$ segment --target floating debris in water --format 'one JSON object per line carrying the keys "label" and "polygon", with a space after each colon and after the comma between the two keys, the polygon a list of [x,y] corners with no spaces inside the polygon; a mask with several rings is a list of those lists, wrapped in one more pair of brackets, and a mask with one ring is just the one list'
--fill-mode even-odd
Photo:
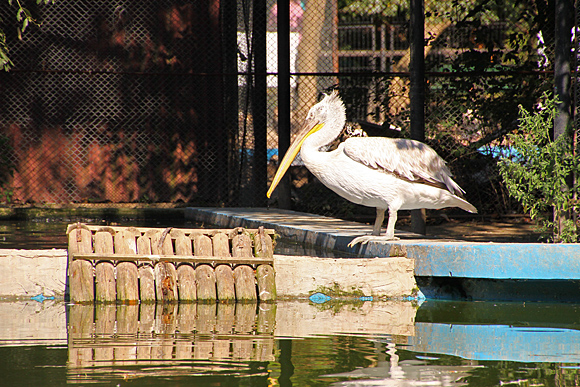
{"label": "floating debris in water", "polygon": [[49,296],[47,297],[42,294],[37,295],[30,298],[33,300],[41,303],[44,302],[46,300],[53,300],[56,298],[53,296]]}
{"label": "floating debris in water", "polygon": [[331,299],[331,297],[319,292],[313,294],[308,298],[313,302],[319,304],[325,303]]}
{"label": "floating debris in water", "polygon": [[[329,296],[319,292],[316,292],[309,297],[310,301],[315,302],[313,303],[321,304],[326,302],[332,299],[333,298]],[[354,299],[362,301],[373,301],[373,297],[371,296],[361,296],[359,297],[355,297]],[[348,299],[348,297],[340,297],[340,299]]]}

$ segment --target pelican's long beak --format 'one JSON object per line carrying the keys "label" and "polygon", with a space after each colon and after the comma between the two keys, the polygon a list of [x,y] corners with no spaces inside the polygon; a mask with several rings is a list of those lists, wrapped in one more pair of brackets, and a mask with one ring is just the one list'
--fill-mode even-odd
{"label": "pelican's long beak", "polygon": [[274,177],[267,194],[268,199],[288,169],[300,150],[305,139],[322,128],[324,124],[317,121],[319,120],[307,119],[294,141],[289,148],[283,158]]}

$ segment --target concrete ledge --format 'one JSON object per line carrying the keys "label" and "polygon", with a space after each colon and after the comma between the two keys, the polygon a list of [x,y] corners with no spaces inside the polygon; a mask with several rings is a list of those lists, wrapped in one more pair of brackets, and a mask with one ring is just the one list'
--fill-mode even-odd
{"label": "concrete ledge", "polygon": [[266,225],[284,237],[304,243],[316,244],[327,248],[351,253],[361,257],[381,257],[404,256],[415,260],[415,275],[419,276],[506,279],[580,279],[580,244],[503,243],[487,243],[456,241],[429,240],[410,233],[395,233],[401,240],[386,242],[370,242],[366,245],[349,248],[348,244],[354,237],[370,233],[373,229],[368,225],[315,215],[277,209],[203,208],[186,208],[186,217],[222,226],[232,227],[236,225],[256,227]]}
{"label": "concrete ledge", "polygon": [[0,249],[0,272],[2,276],[0,283],[0,299],[7,300],[29,299],[40,294],[46,297],[54,297],[58,299],[65,299],[67,260],[67,251],[63,249],[41,250],[28,250]]}
{"label": "concrete ledge", "polygon": [[421,276],[501,279],[580,279],[580,244],[501,243],[483,243],[455,241],[451,242],[406,240],[384,243],[370,243],[362,247],[360,253],[364,256],[389,256],[396,252],[401,253],[416,261],[415,275]]}
{"label": "concrete ledge", "polygon": [[[80,353],[89,356],[82,358],[70,358],[70,362],[93,362],[91,345],[103,350],[99,354],[110,354],[110,359],[102,358],[94,365],[101,366],[109,361],[135,360],[134,347],[140,353],[152,355],[151,348],[162,346],[174,355],[185,348],[190,348],[189,356],[191,357],[192,337],[195,344],[208,343],[224,348],[230,348],[232,342],[239,343],[257,341],[264,343],[270,337],[303,337],[347,333],[412,336],[418,307],[415,303],[408,301],[381,301],[333,304],[328,306],[293,300],[260,305],[259,311],[249,303],[237,308],[232,304],[219,305],[227,313],[216,311],[216,304],[167,304],[165,308],[156,308],[155,304],[129,305],[101,304],[75,304],[68,306],[62,301],[46,301],[42,303],[31,301],[0,302],[0,346],[37,345],[69,345],[69,355]],[[113,356],[113,348],[127,348],[127,334],[150,336],[152,332],[162,335],[164,339],[151,341],[144,338],[135,342],[129,352],[120,351]],[[250,322],[247,326],[251,332],[253,321],[259,321],[261,332],[255,336],[233,328],[241,322]],[[227,334],[187,335],[196,329],[203,329],[208,332],[232,332]],[[123,327],[125,335],[117,335],[114,327]],[[81,340],[76,349],[72,340]],[[214,352],[207,351],[208,358],[213,358]],[[243,352],[234,352],[238,357]],[[237,345],[240,349],[246,345]],[[161,360],[155,356],[154,361]]]}
{"label": "concrete ledge", "polygon": [[0,345],[8,345],[12,346],[23,345],[66,345],[67,341],[66,318],[65,304],[62,302],[51,300],[40,303],[32,300],[26,301],[0,302]]}
{"label": "concrete ledge", "polygon": [[[297,242],[319,246],[328,249],[356,253],[356,249],[347,247],[354,237],[372,233],[372,227],[368,225],[312,214],[280,209],[252,208],[201,208],[187,207],[185,211],[185,218],[225,228],[241,227],[254,228],[261,226],[268,228],[274,228],[279,235]],[[418,235],[410,233],[397,232],[397,236],[404,238]],[[368,257],[373,257],[378,255],[364,255]]]}
{"label": "concrete ledge", "polygon": [[577,349],[580,345],[580,331],[573,329],[562,329],[498,325],[474,325],[423,323],[415,323],[416,337],[409,337],[408,345],[415,351],[423,353],[446,354],[476,361],[509,361],[529,363],[545,362],[550,363],[580,363],[580,356]]}
{"label": "concrete ledge", "polygon": [[385,242],[370,242],[366,245],[349,248],[348,243],[356,236],[370,234],[372,226],[322,216],[277,209],[211,208],[186,208],[185,217],[224,227],[242,226],[255,228],[263,225],[276,230],[281,236],[303,243],[311,244],[365,258],[376,257],[405,257],[413,260],[415,265],[414,272],[420,289],[427,297],[481,299],[578,301],[580,297],[577,291],[580,287],[580,244],[500,243],[488,243],[446,240],[441,238],[429,240],[415,234],[396,232],[400,240]]}
{"label": "concrete ledge", "polygon": [[[306,298],[316,292],[321,291],[330,296],[352,297],[369,296],[377,298],[406,298],[414,295],[418,290],[413,273],[414,261],[406,258],[343,259],[303,257],[276,255],[274,261],[276,269],[276,284],[278,296],[282,298]],[[0,286],[0,300],[28,300],[37,295],[63,300],[66,292],[67,254],[66,250],[55,250],[0,250],[0,270],[4,274]]]}
{"label": "concrete ledge", "polygon": [[276,305],[276,321],[274,334],[278,337],[297,337],[322,336],[331,334],[352,333],[387,335],[413,336],[415,332],[414,327],[418,307],[413,302],[392,301],[366,302],[358,304],[346,303],[340,307],[326,307],[309,302],[291,301],[278,301]]}
{"label": "concrete ledge", "polygon": [[327,296],[350,297],[397,298],[415,297],[418,290],[413,273],[414,263],[412,259],[397,257],[365,259],[356,258],[352,259],[344,258],[325,258],[275,255],[274,263],[276,270],[276,284],[278,296],[282,298],[287,297],[305,298],[319,291]]}

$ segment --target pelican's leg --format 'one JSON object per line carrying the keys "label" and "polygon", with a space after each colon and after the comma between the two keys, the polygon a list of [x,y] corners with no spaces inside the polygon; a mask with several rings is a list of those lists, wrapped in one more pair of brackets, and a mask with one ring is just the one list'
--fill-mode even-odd
{"label": "pelican's leg", "polygon": [[389,216],[387,225],[386,238],[388,240],[399,239],[394,236],[395,224],[397,220],[397,216],[398,210],[393,209],[389,209]]}
{"label": "pelican's leg", "polygon": [[374,236],[379,236],[384,219],[385,209],[383,208],[378,208],[377,206],[376,211],[376,218],[372,234]]}
{"label": "pelican's leg", "polygon": [[363,245],[371,241],[387,241],[394,240],[399,239],[394,236],[394,230],[395,224],[397,220],[397,210],[393,209],[389,209],[389,216],[386,235],[384,236],[380,236],[380,231],[384,218],[385,209],[381,209],[377,208],[377,215],[375,223],[373,229],[372,235],[367,235],[355,238],[348,244],[348,247],[352,247],[359,243]]}

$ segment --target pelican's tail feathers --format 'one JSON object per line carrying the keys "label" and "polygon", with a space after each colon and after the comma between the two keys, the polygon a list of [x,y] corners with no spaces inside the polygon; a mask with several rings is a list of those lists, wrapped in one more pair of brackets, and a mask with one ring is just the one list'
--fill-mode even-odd
{"label": "pelican's tail feathers", "polygon": [[458,197],[455,198],[457,199],[456,206],[468,212],[473,213],[478,213],[478,212],[477,208],[473,206],[473,205],[462,198]]}

